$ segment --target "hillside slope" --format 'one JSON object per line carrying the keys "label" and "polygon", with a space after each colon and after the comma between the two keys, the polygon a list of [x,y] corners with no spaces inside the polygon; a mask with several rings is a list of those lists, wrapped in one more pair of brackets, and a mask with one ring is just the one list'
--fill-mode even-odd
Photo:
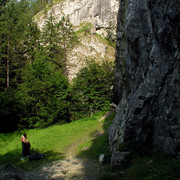
{"label": "hillside slope", "polygon": [[38,25],[41,30],[43,26],[48,17],[53,16],[57,23],[63,16],[68,16],[76,32],[82,31],[78,34],[80,42],[71,52],[68,56],[68,67],[67,65],[69,80],[71,81],[76,75],[79,70],[86,65],[86,59],[96,59],[97,61],[101,61],[104,59],[115,62],[114,54],[116,49],[105,39],[109,36],[115,41],[116,33],[117,17],[119,2],[118,0],[84,0],[79,1],[79,0],[66,0],[62,1],[58,1],[54,2],[54,5],[48,5],[44,10],[37,14],[34,18]]}

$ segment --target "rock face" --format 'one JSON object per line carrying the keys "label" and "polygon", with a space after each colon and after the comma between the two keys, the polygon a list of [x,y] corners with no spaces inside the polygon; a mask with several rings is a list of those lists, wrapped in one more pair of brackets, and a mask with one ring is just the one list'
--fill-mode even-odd
{"label": "rock face", "polygon": [[137,1],[133,0],[121,0],[118,18],[117,39],[116,62],[115,78],[114,97],[116,98],[115,103],[118,104],[116,116],[112,125],[109,130],[110,151],[114,152],[118,151],[119,145],[120,143],[130,141],[137,141],[148,147],[162,152],[166,154],[177,154],[180,150],[180,5],[179,0],[141,0]]}
{"label": "rock face", "polygon": [[[69,18],[71,22],[74,26],[78,26],[82,23],[85,22],[89,22],[95,25],[96,29],[104,28],[108,28],[109,27],[109,23],[112,22],[115,26],[117,23],[117,17],[118,7],[119,1],[117,0],[66,0],[57,4],[52,6],[52,7],[47,13],[47,17],[51,15],[51,14],[55,17],[57,21],[61,19],[63,15],[64,16],[69,16]],[[39,21],[38,22],[38,23],[40,27],[44,25],[45,20],[44,16],[41,16]]]}
{"label": "rock face", "polygon": [[28,180],[26,176],[20,171],[13,166],[14,165],[8,164],[6,164],[0,167],[0,180]]}
{"label": "rock face", "polygon": [[68,55],[67,65],[69,82],[70,81],[77,76],[76,75],[82,67],[83,68],[86,64],[86,59],[95,59],[100,61],[104,59],[109,60],[114,62],[114,57],[115,49],[96,34],[100,34],[103,37],[107,37],[109,31],[111,31],[112,39],[114,38],[116,33],[115,31],[117,23],[117,17],[119,5],[119,0],[64,0],[59,3],[51,7],[47,12],[44,10],[39,13],[35,18],[41,30],[44,25],[48,17],[53,16],[57,22],[64,16],[69,16],[70,21],[73,25],[75,31],[80,30],[85,23],[90,23],[91,25],[90,33],[85,34],[87,35],[80,34],[79,41],[80,39],[80,44],[75,47]]}
{"label": "rock face", "polygon": [[107,43],[106,43],[99,37],[98,36],[91,33],[90,33],[86,35],[82,35],[79,39],[81,43],[82,44],[80,44],[74,48],[68,56],[68,65],[67,67],[68,71],[68,75],[69,81],[76,77],[76,73],[80,71],[79,70],[86,66],[86,60],[89,59],[94,59],[97,61],[101,62],[102,60],[106,60],[114,62],[115,58],[114,59],[115,50],[114,48]]}
{"label": "rock face", "polygon": [[111,165],[110,163],[112,169],[117,169],[127,162],[128,158],[129,158],[130,154],[129,152],[114,152],[112,155],[111,161]]}

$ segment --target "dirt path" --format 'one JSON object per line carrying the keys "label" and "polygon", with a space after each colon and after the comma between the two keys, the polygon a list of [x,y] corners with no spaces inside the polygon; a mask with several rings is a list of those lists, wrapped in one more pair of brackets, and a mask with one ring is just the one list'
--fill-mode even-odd
{"label": "dirt path", "polygon": [[101,168],[99,164],[96,161],[87,159],[80,159],[72,157],[69,157],[63,160],[54,161],[53,163],[45,165],[42,167],[38,169],[26,173],[26,177],[27,176],[29,180],[75,180],[96,180],[101,170]]}
{"label": "dirt path", "polygon": [[[44,165],[41,167],[32,171],[28,172],[26,172],[26,176],[27,176],[29,180],[94,180],[98,179],[99,175],[101,174],[103,166],[98,163],[98,160],[76,158],[75,155],[76,148],[83,140],[83,139],[70,145],[66,150],[65,155],[66,153],[66,158],[62,160],[55,161],[51,163]],[[101,121],[105,118],[106,118],[112,114],[112,112],[107,112],[102,118],[98,120]]]}
{"label": "dirt path", "polygon": [[61,160],[53,161],[52,163],[46,164],[32,171],[26,172],[26,176],[28,177],[28,180],[94,180],[98,179],[98,177],[102,169],[102,167],[98,162],[98,160],[87,159],[77,158],[75,157],[76,147],[84,141],[82,140],[78,141],[80,142],[76,142],[70,145],[66,150],[65,154],[65,158]]}

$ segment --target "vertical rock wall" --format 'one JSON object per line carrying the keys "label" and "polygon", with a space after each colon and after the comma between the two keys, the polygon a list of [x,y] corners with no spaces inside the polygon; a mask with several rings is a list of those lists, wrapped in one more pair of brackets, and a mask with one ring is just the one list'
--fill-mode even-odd
{"label": "vertical rock wall", "polygon": [[112,125],[109,130],[109,136],[110,148],[112,152],[117,151],[121,142],[132,141],[137,141],[152,148],[163,152],[166,154],[177,154],[180,150],[180,4],[179,0],[121,0],[118,18],[117,39],[116,61],[115,80],[114,95],[115,103],[118,104],[116,116]]}
{"label": "vertical rock wall", "polygon": [[117,18],[117,14],[118,10],[119,0],[64,0],[57,4],[52,6],[48,11],[47,14],[43,14],[43,11],[39,13],[40,18],[38,20],[38,24],[41,29],[45,22],[47,17],[51,16],[51,15],[55,17],[56,21],[59,21],[62,17],[63,16],[69,16],[69,18],[73,26],[79,26],[81,23],[88,22],[92,23],[97,29],[103,28],[107,28],[109,27],[109,23],[112,22],[116,27]]}
{"label": "vertical rock wall", "polygon": [[42,11],[37,14],[34,18],[38,25],[40,29],[42,29],[48,17],[52,16],[57,23],[64,16],[68,16],[72,24],[75,31],[82,30],[84,27],[87,28],[87,33],[78,33],[80,43],[68,54],[67,60],[68,78],[70,82],[75,78],[80,69],[87,65],[86,64],[87,59],[95,59],[96,61],[100,61],[105,60],[114,61],[114,56],[115,48],[110,45],[109,43],[99,36],[96,35],[99,34],[105,38],[110,34],[112,40],[115,40],[116,35],[117,16],[119,5],[119,0],[60,0],[59,3],[53,5],[48,7]]}

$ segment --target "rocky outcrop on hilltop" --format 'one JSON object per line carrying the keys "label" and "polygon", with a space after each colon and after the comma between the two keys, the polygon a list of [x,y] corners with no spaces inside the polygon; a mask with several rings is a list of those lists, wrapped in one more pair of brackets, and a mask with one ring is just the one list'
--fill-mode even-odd
{"label": "rocky outcrop on hilltop", "polygon": [[90,22],[96,26],[97,27],[108,27],[110,21],[115,22],[116,22],[116,17],[118,9],[118,0],[80,0],[82,1],[77,0],[71,1],[73,0],[68,0],[63,3],[63,8],[61,4],[59,4],[59,7],[62,7],[62,14],[67,15],[69,15],[69,17],[72,23],[73,24],[77,26],[79,25],[83,22]]}
{"label": "rocky outcrop on hilltop", "polygon": [[[66,0],[52,6],[45,14],[43,10],[40,14],[40,18],[38,22],[39,27],[42,27],[44,25],[46,18],[52,15],[55,17],[56,21],[58,21],[64,16],[69,16],[70,21],[73,25],[74,26],[79,26],[82,24],[80,23],[88,22],[94,25],[95,31],[97,34],[99,31],[100,35],[102,33],[101,29],[104,29],[109,28],[110,23],[115,26],[116,26],[117,22],[117,16],[119,4],[119,0]],[[44,15],[41,14],[43,11]]]}
{"label": "rocky outcrop on hilltop", "polygon": [[72,24],[75,31],[81,30],[84,25],[85,27],[87,23],[90,24],[89,32],[79,34],[79,39],[80,43],[68,54],[67,65],[69,82],[74,78],[75,78],[80,69],[86,66],[86,59],[94,59],[100,61],[104,59],[114,62],[115,58],[114,57],[115,50],[107,41],[102,38],[108,37],[108,30],[111,35],[111,39],[114,40],[115,38],[117,21],[117,17],[119,5],[119,0],[63,0],[47,9],[47,8],[36,15],[35,19],[41,30],[44,25],[48,17],[53,16],[57,23],[63,16],[68,16]]}
{"label": "rocky outcrop on hilltop", "polygon": [[113,152],[119,151],[119,143],[130,141],[136,141],[150,148],[169,154],[176,155],[180,150],[180,60],[180,4],[178,0],[141,0],[137,1],[133,0],[121,0],[118,18],[117,39],[116,61],[115,80],[114,95],[116,104],[118,104],[116,116],[112,125],[109,130],[110,150]]}
{"label": "rocky outcrop on hilltop", "polygon": [[114,53],[115,55],[115,48],[108,44],[108,42],[104,40],[100,37],[97,35],[91,33],[87,33],[86,35],[83,33],[81,33],[80,37],[79,35],[80,44],[75,47],[68,56],[68,67],[67,65],[68,73],[68,77],[70,81],[74,78],[76,77],[77,72],[79,72],[79,70],[86,66],[86,60],[90,59],[94,59],[99,62],[103,61],[101,60],[106,60],[114,62],[115,60]]}

